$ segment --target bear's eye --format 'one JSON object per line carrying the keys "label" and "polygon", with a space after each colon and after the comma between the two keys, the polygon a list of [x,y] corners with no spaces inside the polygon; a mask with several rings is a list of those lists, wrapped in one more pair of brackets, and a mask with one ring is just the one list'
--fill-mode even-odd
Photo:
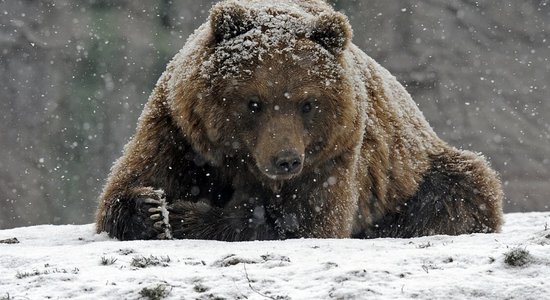
{"label": "bear's eye", "polygon": [[255,96],[250,98],[248,105],[249,110],[254,113],[261,111],[262,107],[260,100],[258,97]]}
{"label": "bear's eye", "polygon": [[302,113],[307,114],[311,112],[313,108],[313,104],[309,101],[305,102],[302,106]]}

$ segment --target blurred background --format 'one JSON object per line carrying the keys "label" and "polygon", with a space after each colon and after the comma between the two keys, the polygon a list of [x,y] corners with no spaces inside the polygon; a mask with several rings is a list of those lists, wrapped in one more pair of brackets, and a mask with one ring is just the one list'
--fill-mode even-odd
{"label": "blurred background", "polygon": [[[133,134],[138,117],[157,79],[172,56],[181,48],[189,34],[205,20],[213,1],[179,0],[112,1],[104,0],[0,0],[0,185],[0,229],[37,224],[89,223],[93,221],[98,196],[114,160],[120,156],[123,146]],[[550,200],[550,0],[532,0],[474,1],[470,0],[406,0],[402,1],[360,0],[354,1],[331,1],[337,9],[348,15],[354,29],[354,42],[389,70],[406,86],[437,133],[452,145],[484,153],[501,175],[506,195],[505,212],[549,210]]]}

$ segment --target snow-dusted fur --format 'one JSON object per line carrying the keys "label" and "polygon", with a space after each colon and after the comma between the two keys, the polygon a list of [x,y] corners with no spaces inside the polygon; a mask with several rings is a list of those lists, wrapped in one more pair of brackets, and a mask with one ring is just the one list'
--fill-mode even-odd
{"label": "snow-dusted fur", "polygon": [[[482,156],[453,148],[438,138],[401,84],[382,67],[351,43],[352,32],[347,18],[320,0],[296,1],[241,0],[220,2],[212,8],[209,20],[196,31],[170,63],[158,82],[141,117],[136,134],[114,167],[103,192],[97,215],[97,229],[120,239],[167,238],[168,226],[172,237],[229,240],[276,239],[300,237],[335,238],[358,237],[407,237],[434,234],[456,234],[499,231],[502,221],[502,192],[499,180]],[[165,196],[170,214],[169,224],[162,222],[159,205]],[[165,192],[162,196],[154,194],[159,188]]]}

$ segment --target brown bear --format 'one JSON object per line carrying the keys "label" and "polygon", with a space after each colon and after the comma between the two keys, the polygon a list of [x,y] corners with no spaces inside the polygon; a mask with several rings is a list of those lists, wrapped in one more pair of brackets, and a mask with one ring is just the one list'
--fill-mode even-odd
{"label": "brown bear", "polygon": [[122,240],[168,238],[212,239],[229,241],[298,238],[334,238],[411,237],[436,234],[460,234],[498,231],[502,222],[502,189],[498,178],[482,156],[454,148],[438,138],[402,85],[383,68],[352,43],[352,31],[346,17],[321,0],[229,0],[218,3],[211,9],[209,19],[192,35],[161,76],[140,118],[136,134],[126,146],[123,155],[115,164],[102,194],[97,214],[97,230]]}

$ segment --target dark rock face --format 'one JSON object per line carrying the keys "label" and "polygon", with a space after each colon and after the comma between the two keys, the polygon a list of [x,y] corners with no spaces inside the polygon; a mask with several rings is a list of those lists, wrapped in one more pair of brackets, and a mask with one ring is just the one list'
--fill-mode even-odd
{"label": "dark rock face", "polygon": [[[39,223],[91,222],[104,175],[134,129],[137,117],[164,65],[183,44],[187,36],[204,20],[213,1],[118,1],[114,2],[95,0],[77,2],[62,0],[40,1],[16,1],[0,2],[0,77],[2,81],[0,97],[0,116],[4,125],[0,137],[0,228]],[[505,211],[548,210],[550,190],[550,71],[550,2],[543,0],[502,1],[497,4],[480,1],[417,1],[332,1],[349,16],[354,30],[354,42],[388,69],[404,83],[437,133],[453,145],[479,151],[486,155],[501,175],[507,199]]]}

